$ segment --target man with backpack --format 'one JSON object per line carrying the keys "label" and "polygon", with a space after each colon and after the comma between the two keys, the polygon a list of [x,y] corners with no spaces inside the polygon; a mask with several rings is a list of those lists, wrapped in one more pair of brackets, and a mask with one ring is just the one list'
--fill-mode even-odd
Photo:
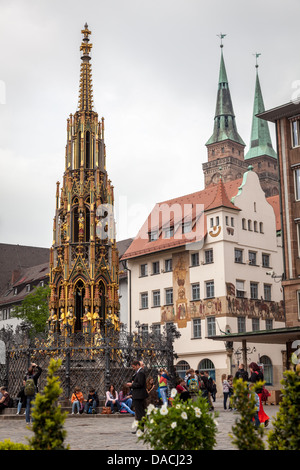
{"label": "man with backpack", "polygon": [[188,391],[190,395],[192,400],[194,400],[197,398],[199,391],[199,382],[194,370],[192,368],[190,371],[189,379],[188,377],[187,383]]}
{"label": "man with backpack", "polygon": [[30,424],[31,404],[38,390],[37,383],[38,379],[42,373],[42,369],[36,364],[32,363],[28,369],[27,373],[24,378],[25,382],[24,393],[26,397],[26,404],[25,415],[26,423]]}

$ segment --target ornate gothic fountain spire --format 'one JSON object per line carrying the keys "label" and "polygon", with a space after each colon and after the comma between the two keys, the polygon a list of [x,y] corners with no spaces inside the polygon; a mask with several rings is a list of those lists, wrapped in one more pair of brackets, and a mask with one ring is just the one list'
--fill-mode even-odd
{"label": "ornate gothic fountain spire", "polygon": [[88,112],[92,111],[93,107],[93,102],[92,69],[90,62],[91,58],[90,54],[92,45],[89,41],[89,37],[91,33],[86,22],[83,30],[81,32],[83,36],[82,42],[80,47],[80,51],[82,51],[81,62],[80,80],[79,95],[79,104],[78,102],[79,111],[84,111]]}

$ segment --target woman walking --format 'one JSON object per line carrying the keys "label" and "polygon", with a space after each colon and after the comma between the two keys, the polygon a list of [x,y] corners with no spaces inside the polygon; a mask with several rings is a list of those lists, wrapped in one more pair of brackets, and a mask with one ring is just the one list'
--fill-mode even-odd
{"label": "woman walking", "polygon": [[[252,362],[249,366],[250,372],[250,381],[251,383],[255,383],[259,381],[263,381],[264,377],[262,372],[260,368],[256,363]],[[258,416],[260,423],[264,423],[265,427],[267,427],[269,423],[269,418],[265,412],[263,408],[262,399],[262,388],[261,388],[256,391],[256,392],[259,397],[260,406],[259,407]]]}

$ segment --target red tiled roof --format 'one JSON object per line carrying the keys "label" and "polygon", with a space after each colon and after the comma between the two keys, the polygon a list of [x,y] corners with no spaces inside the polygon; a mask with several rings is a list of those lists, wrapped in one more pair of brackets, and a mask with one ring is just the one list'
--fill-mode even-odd
{"label": "red tiled roof", "polygon": [[[220,207],[227,207],[231,209],[241,210],[231,202],[231,198],[238,193],[238,189],[242,183],[242,178],[224,183],[220,180],[217,184],[210,185],[203,190],[156,204],[154,208],[143,225],[138,234],[122,257],[123,260],[177,247],[199,240],[195,234],[195,239],[185,236],[177,225],[187,220],[192,220],[194,224],[198,215],[198,222],[203,216],[203,238],[207,234],[206,217],[204,214],[197,214],[196,205],[203,204],[205,211]],[[273,208],[276,220],[276,230],[280,230],[281,226],[280,215],[279,195],[266,198]],[[163,238],[162,230],[169,226],[174,226],[174,235],[169,238]],[[149,234],[150,230],[157,230],[159,235],[157,240],[149,241]],[[161,215],[163,206],[175,208],[174,213],[167,209],[165,221]],[[179,214],[175,215],[177,207]]]}
{"label": "red tiled roof", "polygon": [[[210,185],[203,190],[156,204],[154,208],[143,225],[138,234],[121,259],[127,259],[162,250],[165,250],[200,240],[199,239],[195,229],[195,222],[202,223],[203,230],[202,237],[205,237],[207,232],[206,221],[206,216],[199,209],[201,204],[204,211],[224,205],[232,209],[240,210],[230,202],[230,199],[237,194],[238,189],[242,182],[242,178],[225,183],[220,182],[216,185]],[[189,220],[193,223],[193,231],[189,234],[182,234],[181,229],[182,223]],[[163,238],[162,232],[164,228],[170,226],[174,226],[174,235],[169,238]],[[149,241],[149,231],[158,231],[158,239],[153,241]],[[189,235],[194,232],[193,240]],[[167,209],[164,214],[164,206]],[[173,211],[169,210],[173,207]]]}
{"label": "red tiled roof", "polygon": [[277,231],[281,230],[281,225],[280,206],[280,202],[279,195],[275,195],[275,196],[268,197],[267,200],[271,205],[273,208],[275,214],[276,222],[276,229]]}

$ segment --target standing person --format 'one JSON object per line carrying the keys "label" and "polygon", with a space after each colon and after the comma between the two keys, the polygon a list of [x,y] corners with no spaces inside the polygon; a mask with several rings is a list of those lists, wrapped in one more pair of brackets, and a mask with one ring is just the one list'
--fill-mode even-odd
{"label": "standing person", "polygon": [[25,419],[27,424],[30,424],[31,418],[31,406],[35,396],[38,391],[37,383],[42,371],[41,367],[34,363],[32,363],[28,369],[27,373],[24,378],[25,382],[25,386],[24,393],[26,397],[26,402]]}
{"label": "standing person", "polygon": [[25,387],[26,382],[27,381],[23,380],[23,385],[17,395],[18,400],[19,399],[17,407],[17,413],[15,414],[19,415],[21,411],[21,410],[23,406],[26,410],[26,404]]}
{"label": "standing person", "polygon": [[[136,420],[139,421],[145,416],[146,408],[146,399],[148,395],[146,388],[146,378],[144,370],[140,365],[139,361],[135,360],[132,364],[132,368],[134,369],[135,373],[134,377],[132,382],[128,382],[126,385],[131,388],[132,392],[133,406],[134,407]],[[133,431],[134,434],[137,431]]]}
{"label": "standing person", "polygon": [[148,404],[152,404],[156,407],[160,406],[159,405],[159,399],[156,387],[155,388],[154,378],[152,377],[148,377],[146,384],[146,388],[148,396],[146,400],[146,406],[150,405]]}
{"label": "standing person", "polygon": [[118,398],[118,393],[115,388],[114,385],[111,384],[108,391],[106,393],[106,399],[105,406],[108,407],[110,406],[112,414],[115,413],[115,406],[117,409],[117,413],[120,413],[121,407]]}
{"label": "standing person", "polygon": [[210,406],[210,410],[214,410],[214,407],[212,401],[213,385],[213,380],[209,375],[208,371],[206,371],[205,370],[204,375],[207,379],[207,388],[208,392],[207,396]]}
{"label": "standing person", "polygon": [[158,381],[159,393],[160,397],[162,398],[163,404],[168,404],[168,400],[167,391],[168,393],[167,383],[170,379],[166,370],[166,369],[161,368],[159,371],[158,377]]}
{"label": "standing person", "polygon": [[85,413],[89,413],[89,409],[92,408],[92,414],[96,414],[96,409],[99,405],[99,398],[97,393],[95,389],[94,388],[90,388],[89,392],[85,406]]}
{"label": "standing person", "polygon": [[255,424],[256,429],[257,428],[260,426],[260,422],[258,414],[259,412],[260,404],[260,400],[258,395],[253,388],[254,383],[250,383],[249,386],[249,390],[250,394],[253,394],[255,398],[255,414],[253,419]]}
{"label": "standing person", "polygon": [[194,370],[192,370],[189,378],[187,384],[188,391],[193,401],[195,401],[196,400],[199,393],[199,383],[198,378],[195,373]]}
{"label": "standing person", "polygon": [[248,373],[245,369],[245,368],[244,364],[240,364],[238,369],[235,375],[235,379],[240,379],[241,377],[244,381],[248,381]]}
{"label": "standing person", "polygon": [[[227,410],[227,401],[229,397],[230,389],[228,381],[226,378],[226,374],[222,374],[221,380],[222,379],[223,397],[223,404],[224,410]],[[229,401],[229,408],[231,411],[230,403]]]}
{"label": "standing person", "polygon": [[[255,383],[259,381],[263,381],[264,377],[262,372],[259,367],[256,363],[252,362],[249,366],[250,372],[250,377],[249,381],[252,383]],[[269,423],[269,419],[268,415],[264,412],[262,401],[262,388],[256,391],[259,397],[260,403],[259,411],[258,412],[258,416],[260,423],[264,423],[265,427],[267,427]]]}

